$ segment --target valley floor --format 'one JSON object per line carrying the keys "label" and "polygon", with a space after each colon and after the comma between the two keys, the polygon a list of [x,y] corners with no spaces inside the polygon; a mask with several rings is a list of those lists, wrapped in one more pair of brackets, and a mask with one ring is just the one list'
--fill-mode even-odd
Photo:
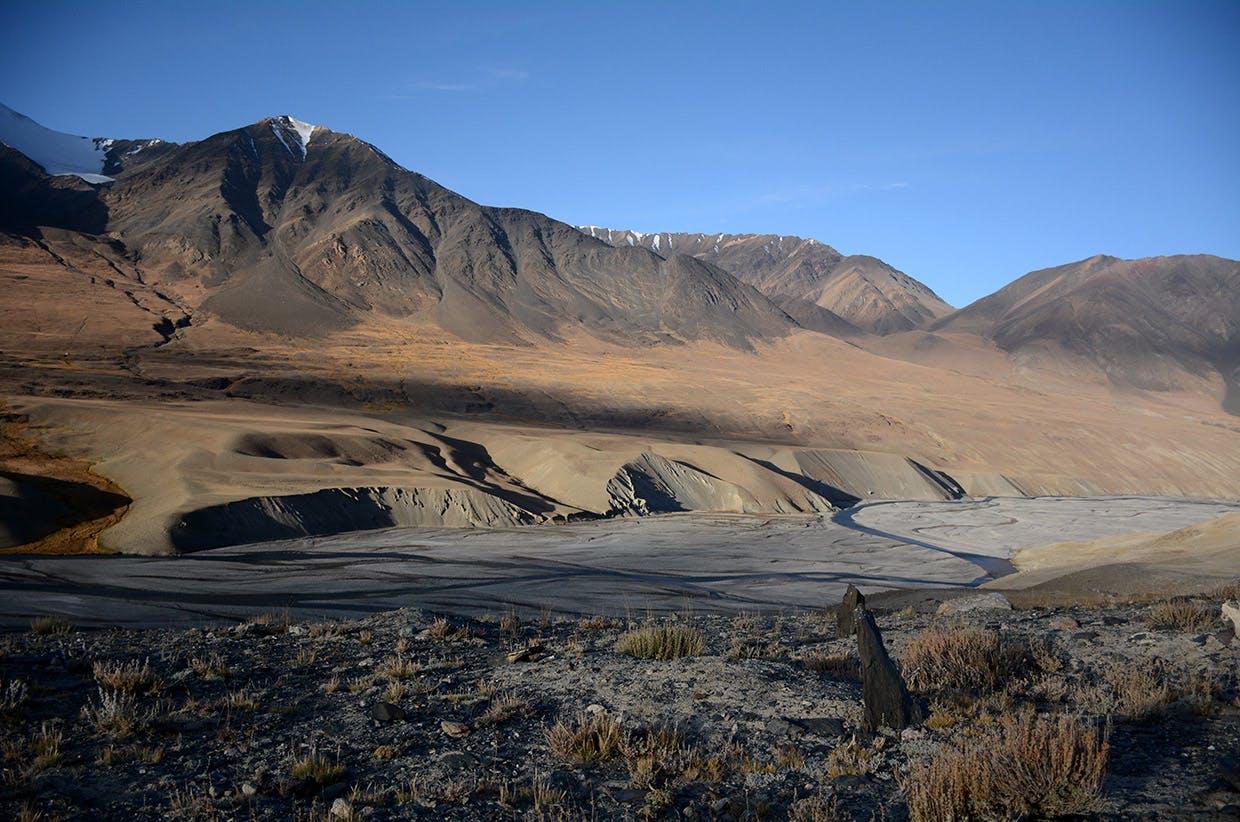
{"label": "valley floor", "polygon": [[[276,610],[298,619],[349,618],[404,606],[469,616],[508,611],[627,615],[650,612],[727,612],[817,608],[836,601],[850,582],[868,593],[886,589],[965,588],[983,583],[1002,586],[1017,551],[1060,542],[1172,531],[1240,511],[1240,502],[1126,497],[1118,498],[994,498],[939,502],[876,502],[821,516],[765,516],[691,513],[497,529],[390,529],[206,550],[174,556],[12,556],[0,565],[0,625],[24,627],[33,616],[62,616],[82,625],[159,625],[194,624]],[[1218,582],[1234,570],[1237,548],[1202,560],[1173,555],[1158,584]],[[1116,575],[1116,585],[1132,585],[1131,572]],[[1129,587],[1116,587],[1115,594],[1144,593]],[[1075,548],[1059,561],[1070,567]],[[1108,592],[1103,579],[1095,593]]]}

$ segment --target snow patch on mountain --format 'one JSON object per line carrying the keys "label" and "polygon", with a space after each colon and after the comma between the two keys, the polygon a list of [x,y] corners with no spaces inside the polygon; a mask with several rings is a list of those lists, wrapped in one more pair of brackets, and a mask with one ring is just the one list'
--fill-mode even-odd
{"label": "snow patch on mountain", "polygon": [[[288,115],[283,115],[274,119],[270,126],[273,132],[289,153],[304,160],[307,154],[309,144],[315,130],[320,127],[299,120]],[[296,149],[292,146],[296,144]]]}
{"label": "snow patch on mountain", "polygon": [[108,139],[80,137],[49,129],[0,103],[0,141],[23,154],[41,167],[50,175],[77,175],[91,184],[110,182],[114,179],[102,174],[106,159],[106,151],[113,141]]}

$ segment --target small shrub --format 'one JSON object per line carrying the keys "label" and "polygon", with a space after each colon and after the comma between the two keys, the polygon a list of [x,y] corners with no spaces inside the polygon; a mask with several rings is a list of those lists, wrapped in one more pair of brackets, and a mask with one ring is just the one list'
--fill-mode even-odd
{"label": "small shrub", "polygon": [[845,818],[839,811],[834,797],[812,796],[794,801],[788,808],[788,822],[842,822]]}
{"label": "small shrub", "polygon": [[29,690],[26,682],[20,679],[10,679],[6,681],[0,680],[0,716],[10,717],[18,715],[28,702]]}
{"label": "small shrub", "polygon": [[519,636],[521,629],[521,622],[519,616],[514,612],[503,615],[499,621],[499,629],[502,636],[515,640]]}
{"label": "small shrub", "polygon": [[561,720],[545,731],[545,736],[552,753],[559,759],[573,764],[592,765],[606,761],[616,754],[620,747],[623,736],[620,722],[609,714],[600,713],[593,715],[582,714],[574,722],[568,723]]}
{"label": "small shrub", "polygon": [[951,689],[994,689],[1026,668],[1028,659],[1025,649],[995,631],[971,626],[932,625],[914,637],[901,657],[901,666],[910,688],[924,692]]}
{"label": "small shrub", "polygon": [[82,710],[82,718],[91,724],[98,732],[117,738],[125,738],[146,725],[150,718],[146,713],[138,710],[135,697],[131,692],[111,690],[99,687],[97,702],[89,699]]}
{"label": "small shrub", "polygon": [[57,616],[43,616],[34,618],[31,622],[31,631],[37,635],[48,636],[65,636],[73,632],[73,626],[66,618]]}
{"label": "small shrub", "polygon": [[335,693],[341,688],[341,680],[338,675],[334,675],[321,685],[322,690],[327,693]]}
{"label": "small shrub", "polygon": [[450,637],[454,631],[446,617],[439,617],[429,624],[427,630],[431,637],[442,640]]}
{"label": "small shrub", "polygon": [[150,666],[149,659],[139,662],[135,659],[129,662],[111,661],[96,661],[93,665],[93,676],[98,684],[109,689],[140,693],[157,689],[158,680]]}
{"label": "small shrub", "polygon": [[1210,628],[1216,619],[1215,608],[1204,602],[1186,599],[1174,599],[1155,604],[1147,613],[1145,618],[1149,627],[1175,629],[1188,632],[1198,632]]}
{"label": "small shrub", "polygon": [[1103,686],[1113,697],[1110,711],[1121,715],[1134,722],[1150,722],[1163,718],[1166,714],[1167,705],[1174,699],[1172,688],[1173,675],[1160,660],[1135,661],[1124,665],[1113,665],[1102,671]]}
{"label": "small shrub", "polygon": [[697,629],[679,625],[651,625],[624,633],[618,640],[615,647],[618,652],[638,658],[651,659],[672,659],[702,654],[705,649],[705,634]]}
{"label": "small shrub", "polygon": [[1106,734],[1075,718],[1065,715],[1042,717],[1026,712],[1004,720],[998,728],[979,737],[965,739],[959,747],[945,746],[931,760],[913,765],[903,786],[909,797],[910,818],[915,822],[973,818],[1038,818],[1090,813],[1097,808],[1109,747]]}

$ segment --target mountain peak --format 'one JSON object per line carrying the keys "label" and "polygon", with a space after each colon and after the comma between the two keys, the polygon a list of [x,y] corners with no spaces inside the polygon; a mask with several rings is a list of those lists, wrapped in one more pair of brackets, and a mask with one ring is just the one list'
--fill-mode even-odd
{"label": "mountain peak", "polygon": [[304,122],[289,115],[279,115],[263,119],[260,124],[268,124],[273,133],[290,153],[304,160],[308,151],[308,147],[315,132],[320,130],[327,131],[323,127]]}

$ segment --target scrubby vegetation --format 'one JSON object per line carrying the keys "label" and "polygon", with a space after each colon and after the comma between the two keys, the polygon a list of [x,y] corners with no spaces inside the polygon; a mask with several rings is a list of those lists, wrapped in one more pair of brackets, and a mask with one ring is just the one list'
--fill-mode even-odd
{"label": "scrubby vegetation", "polygon": [[1237,801],[1214,778],[1240,743],[1236,656],[1219,620],[1200,632],[1151,627],[1154,604],[1132,603],[1100,609],[1038,610],[944,617],[908,608],[876,614],[886,643],[927,711],[925,722],[901,732],[863,730],[857,643],[835,637],[833,613],[690,615],[638,623],[602,616],[568,619],[513,612],[475,621],[400,611],[350,622],[302,624],[280,615],[182,631],[61,630],[0,633],[0,816],[77,818],[364,819],[791,819],[795,820],[1033,818],[1073,815],[1209,816]]}

